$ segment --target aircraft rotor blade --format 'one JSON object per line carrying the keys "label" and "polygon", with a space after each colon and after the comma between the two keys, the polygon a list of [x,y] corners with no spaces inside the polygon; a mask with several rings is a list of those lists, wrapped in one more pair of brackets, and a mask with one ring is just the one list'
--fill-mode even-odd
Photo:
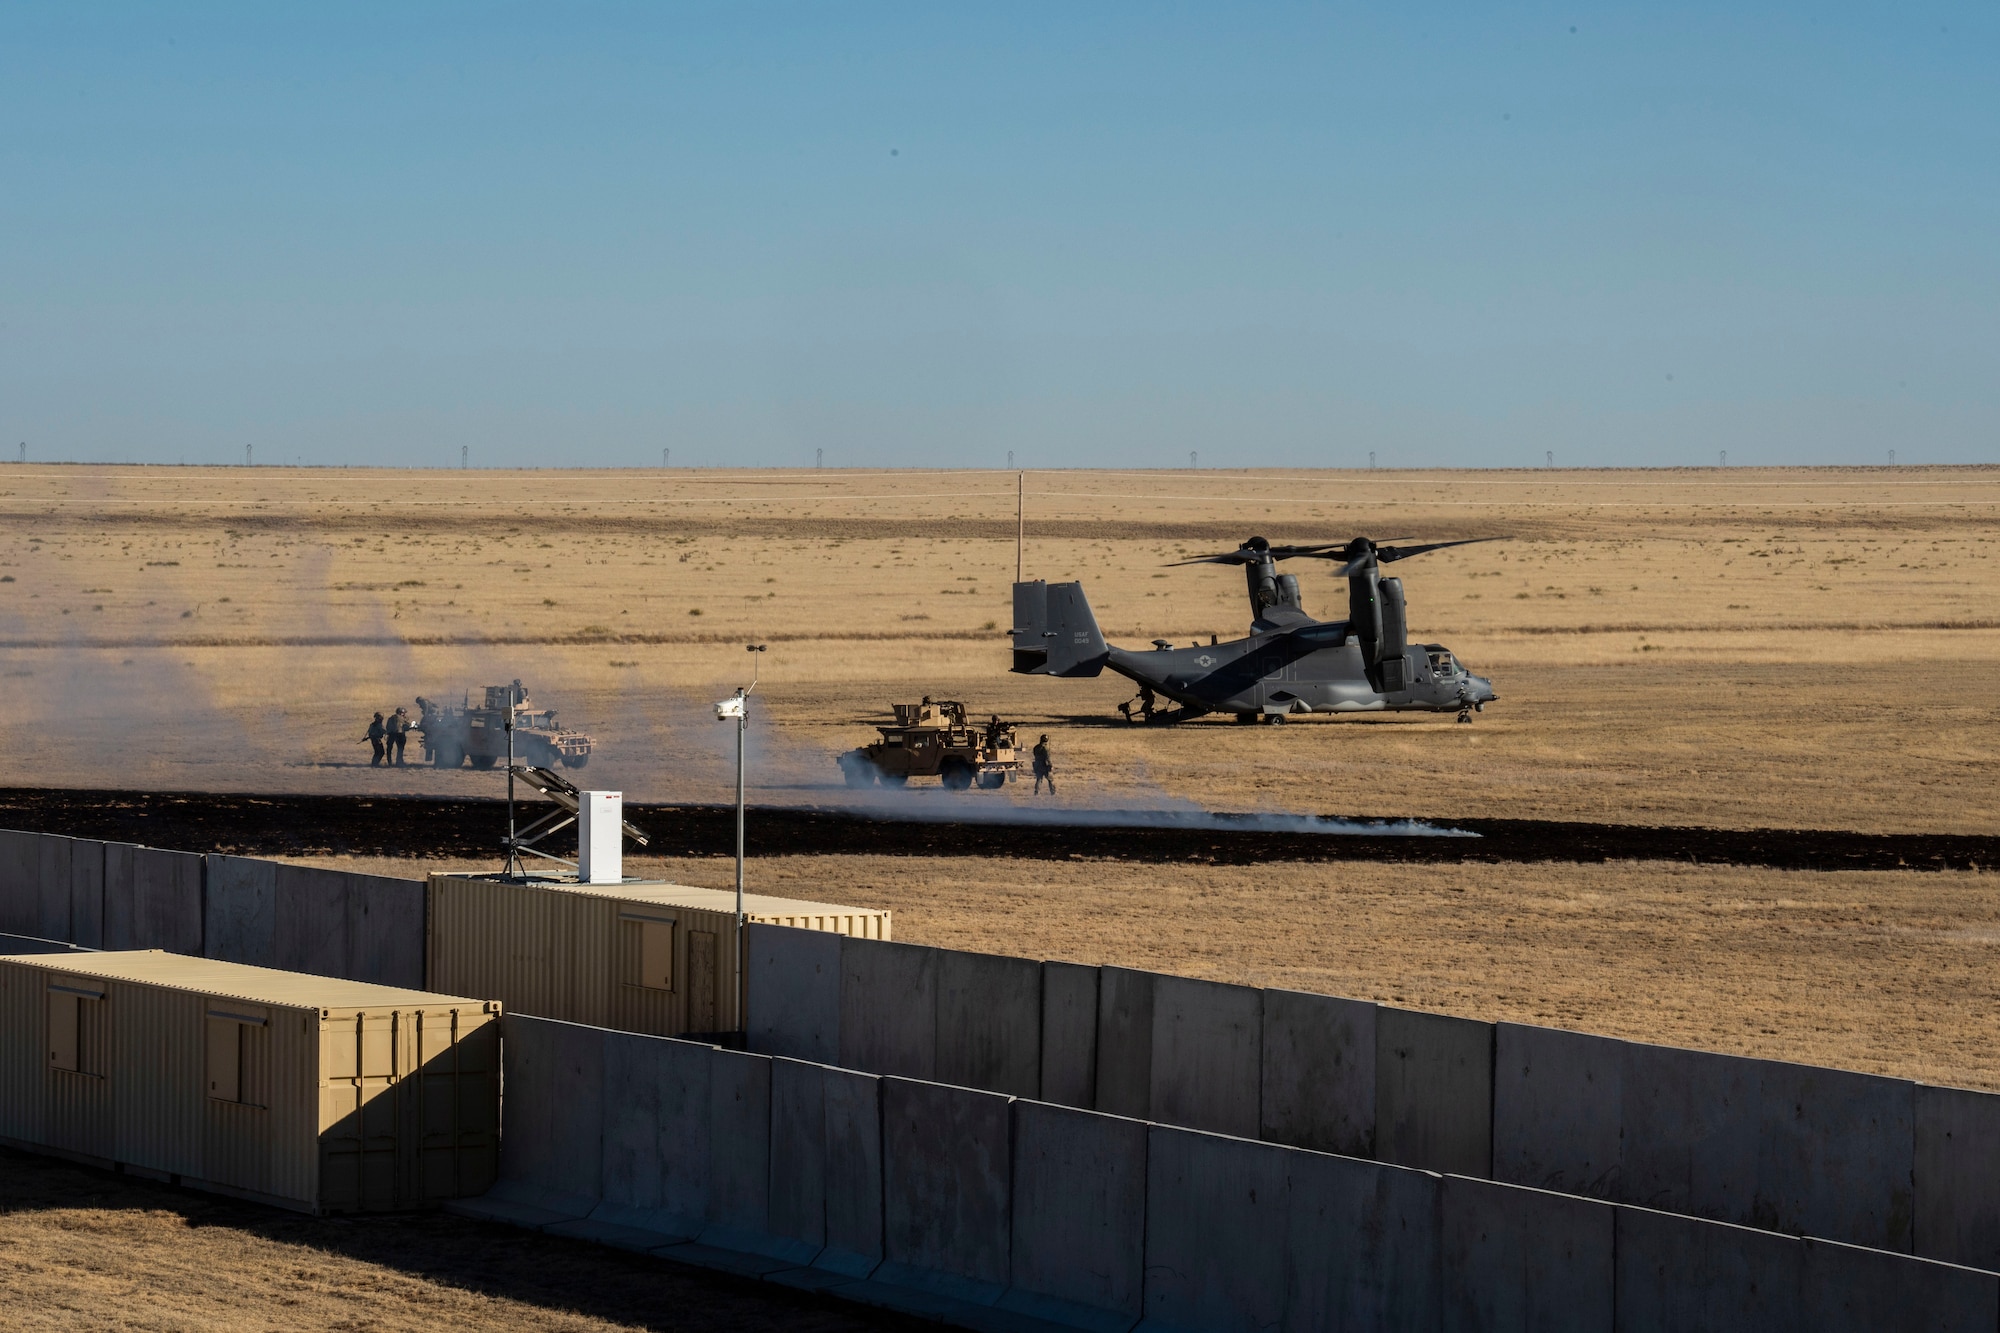
{"label": "aircraft rotor blade", "polygon": [[1231,552],[1202,556],[1174,562],[1168,562],[1165,568],[1203,563],[1210,563],[1230,565],[1242,565],[1266,558],[1265,552],[1239,550]]}
{"label": "aircraft rotor blade", "polygon": [[1298,557],[1324,557],[1328,552],[1344,549],[1345,544],[1334,543],[1314,546],[1269,546],[1265,548],[1240,548],[1235,551],[1206,555],[1168,563],[1167,567],[1205,563],[1240,565],[1268,560],[1278,561]]}
{"label": "aircraft rotor blade", "polygon": [[[1211,554],[1168,563],[1167,567],[1206,563],[1238,565],[1295,558],[1311,558],[1345,561],[1337,577],[1349,577],[1365,568],[1370,558],[1386,563],[1446,548],[1508,538],[1488,537],[1401,547],[1378,544],[1370,539],[1311,545],[1266,545],[1262,547],[1245,546],[1229,552]],[[1357,554],[1357,541],[1362,547]]]}
{"label": "aircraft rotor blade", "polygon": [[1488,537],[1426,544],[1408,547],[1380,547],[1375,553],[1378,560],[1387,563],[1447,548],[1498,540],[1507,540],[1507,537]]}

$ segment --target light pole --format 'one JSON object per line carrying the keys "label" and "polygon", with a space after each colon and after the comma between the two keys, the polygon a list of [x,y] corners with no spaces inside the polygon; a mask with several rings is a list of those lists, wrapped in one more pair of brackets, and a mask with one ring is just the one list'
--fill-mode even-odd
{"label": "light pole", "polygon": [[518,850],[515,807],[514,694],[510,685],[504,724],[506,744],[508,827],[507,840],[507,859],[503,874],[512,879],[525,879],[525,869]]}
{"label": "light pole", "polygon": [[[747,724],[747,698],[758,682],[760,657],[753,656],[753,680],[748,687],[739,687],[733,696],[716,704],[717,721],[735,720],[737,733],[736,764],[735,887],[736,920],[740,928],[744,920],[743,894],[744,889],[745,811],[745,736]],[[747,644],[746,651],[754,655],[761,655],[768,646],[763,644]]]}

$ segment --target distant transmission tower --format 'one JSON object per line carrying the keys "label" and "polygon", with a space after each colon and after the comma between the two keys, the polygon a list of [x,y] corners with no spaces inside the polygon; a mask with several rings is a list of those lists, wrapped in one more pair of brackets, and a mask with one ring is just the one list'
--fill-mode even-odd
{"label": "distant transmission tower", "polygon": [[1376,467],[1376,455],[1375,451],[1370,451],[1368,455],[1368,465],[1371,470]]}
{"label": "distant transmission tower", "polygon": [[816,468],[823,468],[823,448],[816,448],[815,455],[816,460],[815,464]]}
{"label": "distant transmission tower", "polygon": [[469,445],[461,445],[461,469],[465,470],[469,468]]}
{"label": "distant transmission tower", "polygon": [[662,448],[662,465],[663,469],[670,467],[670,448]]}
{"label": "distant transmission tower", "polygon": [[1198,451],[1190,451],[1190,470],[1198,470]]}
{"label": "distant transmission tower", "polygon": [[1727,468],[1727,450],[1722,450],[1719,454],[1719,466]]}

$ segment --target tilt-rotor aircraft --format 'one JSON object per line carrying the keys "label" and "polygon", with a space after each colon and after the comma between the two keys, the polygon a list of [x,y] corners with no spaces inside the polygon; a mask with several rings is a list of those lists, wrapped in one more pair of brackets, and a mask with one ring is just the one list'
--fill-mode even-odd
{"label": "tilt-rotor aircraft", "polygon": [[[1380,565],[1486,538],[1397,547],[1358,538],[1344,544],[1276,547],[1262,537],[1251,537],[1234,550],[1175,563],[1242,565],[1254,616],[1247,638],[1179,648],[1156,638],[1151,651],[1131,651],[1106,644],[1079,583],[1018,582],[1014,584],[1013,673],[1095,678],[1107,667],[1140,685],[1138,701],[1120,706],[1129,721],[1171,722],[1211,713],[1233,713],[1238,722],[1281,722],[1294,713],[1416,710],[1458,713],[1462,722],[1497,698],[1490,680],[1467,672],[1443,644],[1408,644],[1406,606],[1401,579],[1381,577]],[[1302,610],[1297,576],[1277,572],[1278,562],[1298,558],[1339,561],[1338,576],[1348,579],[1348,618],[1322,622]],[[1158,708],[1157,695],[1180,707]]]}

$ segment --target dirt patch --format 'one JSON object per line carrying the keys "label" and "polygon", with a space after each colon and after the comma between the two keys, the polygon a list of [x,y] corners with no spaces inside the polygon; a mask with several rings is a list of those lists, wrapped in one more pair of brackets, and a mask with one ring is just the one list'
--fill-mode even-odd
{"label": "dirt patch", "polygon": [[[1032,822],[892,818],[838,810],[759,807],[746,820],[748,851],[757,857],[841,855],[1002,858],[1251,865],[1281,862],[1388,862],[1437,865],[1530,862],[1669,861],[1798,869],[1980,869],[2000,866],[2000,837],[1788,829],[1735,830],[1523,820],[1445,819],[1430,827],[1477,835],[1464,837],[1400,833],[1272,831],[1250,816],[1193,819],[1191,827],[1158,814],[1133,813],[1134,826],[1059,823],[1060,811]],[[0,789],[0,826],[66,835],[244,855],[474,856],[494,846],[505,825],[504,804],[490,801],[192,793],[94,792]],[[701,858],[734,851],[734,810],[724,806],[652,806],[628,805],[625,817],[649,837],[650,854]],[[1406,821],[1342,820],[1348,828],[1393,827]],[[524,825],[550,808],[536,801],[522,805]]]}

